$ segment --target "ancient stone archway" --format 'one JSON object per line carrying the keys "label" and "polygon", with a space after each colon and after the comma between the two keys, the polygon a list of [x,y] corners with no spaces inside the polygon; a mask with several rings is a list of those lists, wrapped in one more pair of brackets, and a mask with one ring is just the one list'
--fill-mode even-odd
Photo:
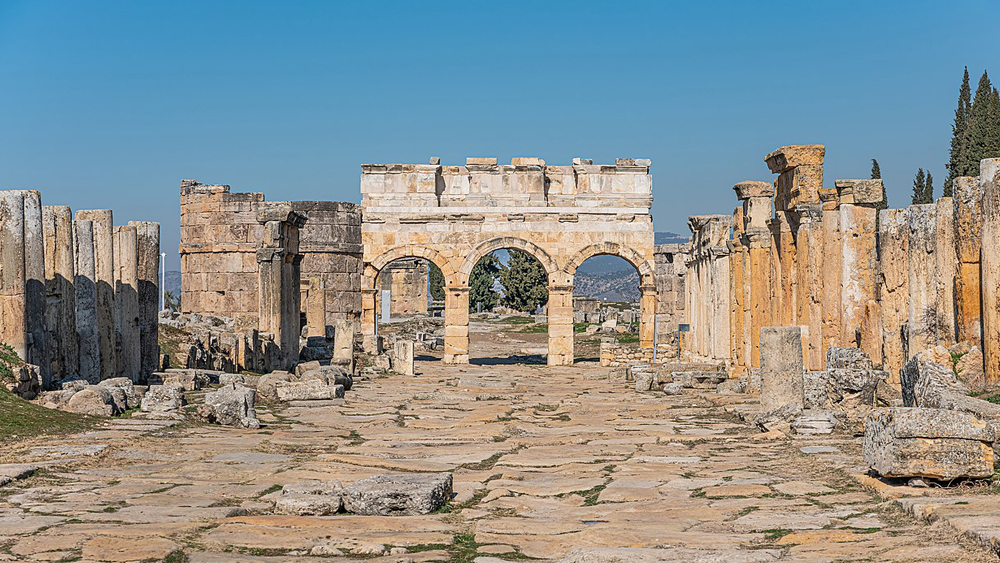
{"label": "ancient stone archway", "polygon": [[480,257],[496,250],[508,248],[524,250],[540,261],[548,274],[549,314],[548,364],[561,365],[573,363],[573,278],[577,266],[592,255],[613,253],[625,259],[638,269],[642,282],[641,347],[652,347],[656,294],[654,280],[653,227],[650,211],[652,196],[648,159],[617,159],[616,165],[595,165],[588,159],[574,159],[573,165],[549,166],[539,158],[515,158],[509,166],[498,165],[495,158],[468,158],[464,166],[442,166],[435,158],[430,165],[363,165],[361,181],[362,201],[362,237],[365,272],[362,318],[366,349],[374,346],[375,324],[374,277],[392,260],[404,257],[422,257],[439,265],[445,277],[445,363],[467,363],[469,359],[468,317],[470,273]]}

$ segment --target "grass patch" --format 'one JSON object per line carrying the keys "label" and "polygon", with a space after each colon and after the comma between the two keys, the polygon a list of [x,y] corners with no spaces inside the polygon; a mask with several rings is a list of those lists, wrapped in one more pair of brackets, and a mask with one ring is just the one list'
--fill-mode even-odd
{"label": "grass patch", "polygon": [[640,340],[638,333],[621,333],[614,336],[619,343],[624,344],[638,343]]}
{"label": "grass patch", "polygon": [[181,348],[184,343],[188,341],[189,334],[185,330],[167,325],[160,324],[158,328],[158,340],[160,352],[169,356],[172,364],[176,361],[180,354]]}
{"label": "grass patch", "polygon": [[574,333],[585,333],[588,326],[595,323],[579,322],[581,323],[574,323]]}
{"label": "grass patch", "polygon": [[467,464],[463,464],[461,467],[465,469],[474,470],[485,470],[492,469],[500,458],[510,452],[498,452],[483,460],[477,463]]}
{"label": "grass patch", "polygon": [[274,484],[267,488],[262,491],[255,496],[258,498],[260,498],[269,494],[282,490],[282,485]]}
{"label": "grass patch", "polygon": [[533,323],[534,321],[533,317],[523,316],[512,316],[507,318],[502,321],[509,324],[519,324],[521,325]]}
{"label": "grass patch", "polygon": [[758,533],[765,533],[765,540],[770,543],[774,543],[776,541],[789,534],[793,533],[793,530],[789,529],[778,528],[774,529],[759,530]]}
{"label": "grass patch", "polygon": [[100,423],[102,419],[95,417],[49,409],[31,403],[20,398],[3,388],[0,388],[0,444],[40,435],[48,435],[61,434],[86,430]]}
{"label": "grass patch", "polygon": [[163,560],[163,563],[187,563],[189,560],[188,556],[181,550],[175,550],[167,555]]}
{"label": "grass patch", "polygon": [[537,324],[526,325],[518,332],[523,333],[544,333],[548,332],[548,323],[539,323]]}

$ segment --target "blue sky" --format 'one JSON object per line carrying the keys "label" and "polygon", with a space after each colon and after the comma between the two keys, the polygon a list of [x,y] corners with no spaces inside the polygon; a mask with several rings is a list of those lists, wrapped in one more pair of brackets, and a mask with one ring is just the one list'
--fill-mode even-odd
{"label": "blue sky", "polygon": [[182,178],[232,185],[236,191],[263,190],[270,199],[323,199],[357,201],[361,162],[420,162],[437,155],[446,163],[463,163],[466,156],[541,156],[551,163],[568,163],[575,155],[611,163],[616,156],[653,159],[655,228],[685,233],[688,214],[729,213],[737,203],[730,186],[742,179],[771,180],[762,158],[771,149],[791,143],[827,144],[826,179],[867,177],[871,158],[879,158],[893,207],[907,204],[913,175],[919,165],[933,171],[940,191],[961,71],[968,64],[975,83],[985,66],[1000,74],[1000,10],[987,2],[314,2],[142,2],[1,0],[0,5],[0,189],[42,189],[43,203],[114,209],[117,223],[137,219],[161,221],[169,268],[177,268],[178,185]]}

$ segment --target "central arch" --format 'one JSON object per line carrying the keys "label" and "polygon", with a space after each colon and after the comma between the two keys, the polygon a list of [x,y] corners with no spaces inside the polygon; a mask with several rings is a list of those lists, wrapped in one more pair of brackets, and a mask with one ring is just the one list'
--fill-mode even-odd
{"label": "central arch", "polygon": [[461,286],[468,286],[472,270],[481,258],[492,252],[504,249],[514,249],[523,251],[529,254],[539,261],[550,280],[559,269],[555,261],[544,249],[529,241],[515,237],[501,237],[491,239],[477,245],[463,262],[457,273],[457,284]]}

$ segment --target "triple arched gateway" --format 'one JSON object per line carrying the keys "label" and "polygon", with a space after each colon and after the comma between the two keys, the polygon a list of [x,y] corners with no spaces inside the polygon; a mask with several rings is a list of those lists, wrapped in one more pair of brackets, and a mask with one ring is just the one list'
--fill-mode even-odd
{"label": "triple arched gateway", "polygon": [[474,265],[484,256],[499,249],[518,249],[539,260],[548,275],[548,365],[564,365],[573,363],[573,282],[577,267],[590,257],[602,254],[621,256],[639,272],[641,296],[640,346],[653,347],[656,294],[654,259],[654,232],[650,211],[652,196],[648,159],[617,159],[616,165],[595,165],[588,159],[574,159],[573,165],[551,166],[538,158],[513,158],[511,165],[497,165],[497,158],[469,158],[464,166],[445,166],[435,159],[428,165],[362,165],[362,234],[364,269],[362,288],[362,329],[367,350],[374,345],[376,318],[376,277],[393,260],[413,257],[426,259],[440,267],[445,279],[445,363],[467,363],[469,359],[469,278]]}

